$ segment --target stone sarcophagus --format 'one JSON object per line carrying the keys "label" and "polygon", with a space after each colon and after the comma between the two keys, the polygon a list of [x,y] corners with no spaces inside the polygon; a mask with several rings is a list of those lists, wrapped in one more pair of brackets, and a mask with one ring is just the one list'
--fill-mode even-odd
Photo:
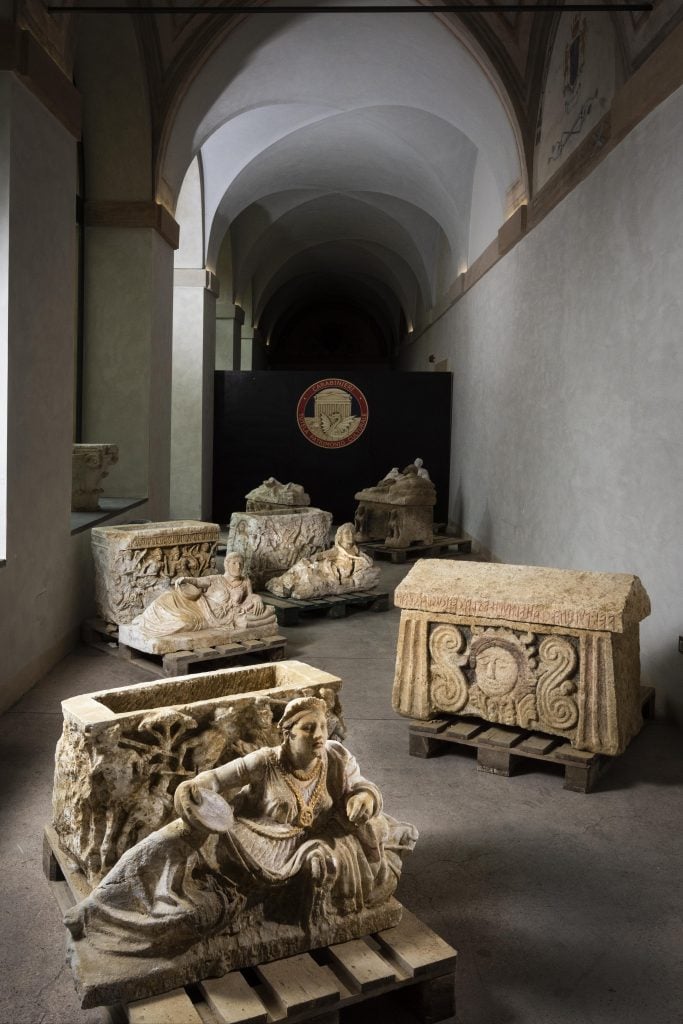
{"label": "stone sarcophagus", "polygon": [[182,678],[75,698],[64,703],[64,731],[56,752],[53,828],[47,830],[52,850],[62,862],[75,858],[88,880],[78,878],[79,901],[66,911],[67,953],[83,1008],[142,999],[233,970],[356,939],[398,925],[403,910],[393,896],[400,877],[403,857],[416,845],[416,828],[384,813],[381,792],[363,773],[352,753],[340,741],[339,679],[295,661]]}
{"label": "stone sarcophagus", "polygon": [[242,512],[234,512],[231,517],[227,542],[227,549],[243,556],[244,570],[251,580],[255,590],[262,590],[269,579],[282,574],[302,558],[308,557],[328,548],[332,514],[316,508]]}
{"label": "stone sarcophagus", "polygon": [[56,750],[53,798],[53,825],[62,847],[72,855],[91,884],[98,882],[130,847],[174,819],[174,791],[183,780],[278,741],[276,723],[287,701],[310,693],[323,698],[328,705],[331,734],[343,721],[338,695],[341,679],[295,660],[276,663],[225,669],[77,696],[63,701],[63,731]]}
{"label": "stone sarcophagus", "polygon": [[639,579],[633,575],[586,572],[527,566],[420,560],[395,591],[395,604],[402,609],[393,692],[393,708],[403,715],[423,720],[445,714],[472,715],[493,722],[562,736],[577,749],[611,755],[620,754],[641,727],[639,640],[639,622],[650,614],[650,601]]}
{"label": "stone sarcophagus", "polygon": [[406,548],[414,543],[431,544],[433,540],[433,511],[436,500],[436,489],[427,475],[421,476],[417,464],[410,464],[401,473],[395,468],[376,485],[357,492],[355,496],[359,503],[355,515],[355,528],[359,542],[383,541],[386,548]]}
{"label": "stone sarcophagus", "polygon": [[198,521],[181,520],[141,524],[129,524],[92,528],[92,549],[95,568],[95,591],[97,612],[105,622],[121,625],[130,623],[158,596],[169,589],[176,577],[197,577],[216,574],[215,556],[219,535],[219,525]]}

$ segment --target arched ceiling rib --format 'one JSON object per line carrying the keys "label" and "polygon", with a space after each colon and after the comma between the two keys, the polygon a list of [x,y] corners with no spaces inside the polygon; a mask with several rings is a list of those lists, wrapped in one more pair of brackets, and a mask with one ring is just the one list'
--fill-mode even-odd
{"label": "arched ceiling rib", "polygon": [[487,157],[502,193],[520,177],[520,162],[515,130],[491,81],[467,50],[438,19],[332,15],[273,15],[246,19],[207,60],[188,89],[174,119],[173,131],[165,150],[162,175],[176,196],[191,158],[218,128],[241,113],[278,103],[323,107],[342,113],[368,106],[393,105],[431,112],[462,132]]}
{"label": "arched ceiling rib", "polygon": [[452,279],[471,258],[469,239],[493,239],[505,215],[506,192],[522,175],[516,130],[497,90],[470,53],[436,17],[410,18],[330,15],[321,18],[313,15],[248,17],[230,33],[200,69],[179,106],[164,157],[162,174],[171,193],[176,195],[191,157],[201,152],[205,203],[206,264],[215,270],[223,240],[230,231],[235,297],[251,289],[254,310],[261,311],[292,274],[311,275],[321,257],[333,263],[335,272],[347,283],[353,274],[366,273],[393,291],[410,321],[418,308],[433,305],[437,281]]}
{"label": "arched ceiling rib", "polygon": [[207,259],[211,263],[228,226],[251,204],[294,183],[301,188],[314,188],[326,191],[350,191],[382,193],[424,210],[444,230],[452,250],[465,259],[469,222],[469,210],[477,151],[470,141],[446,122],[423,111],[394,107],[371,107],[326,118],[287,133],[244,166],[226,185],[220,174],[237,148],[232,139],[232,122],[224,125],[202,149],[206,180],[206,214],[209,243]]}
{"label": "arched ceiling rib", "polygon": [[242,294],[257,275],[267,280],[293,253],[330,239],[376,244],[389,249],[401,258],[410,267],[424,302],[433,301],[432,283],[441,232],[436,222],[425,216],[419,208],[379,195],[329,193],[314,195],[295,204],[279,217],[270,219],[267,205],[250,206],[235,222],[233,228],[233,243],[242,256],[234,285],[236,295]]}
{"label": "arched ceiling rib", "polygon": [[260,317],[259,326],[264,337],[269,340],[274,334],[278,335],[287,324],[298,317],[302,311],[322,301],[329,304],[337,300],[365,311],[379,327],[385,339],[387,355],[399,342],[400,306],[392,290],[381,281],[355,273],[348,274],[325,271],[315,271],[310,273],[290,277],[285,285],[272,295]]}
{"label": "arched ceiling rib", "polygon": [[254,310],[254,320],[261,327],[261,316],[273,296],[290,281],[299,276],[310,275],[313,271],[330,277],[343,277],[350,282],[357,278],[376,283],[375,287],[387,289],[395,296],[408,321],[412,323],[415,315],[418,291],[417,283],[410,267],[399,257],[389,250],[373,244],[335,240],[311,246],[293,254],[277,271],[259,291],[259,298]]}

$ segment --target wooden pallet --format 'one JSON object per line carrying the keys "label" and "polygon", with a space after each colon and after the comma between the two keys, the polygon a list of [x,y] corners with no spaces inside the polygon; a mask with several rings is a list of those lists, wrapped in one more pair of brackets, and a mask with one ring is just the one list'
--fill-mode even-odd
{"label": "wooden pallet", "polygon": [[376,612],[389,610],[389,592],[367,591],[357,591],[352,593],[323,597],[317,599],[301,600],[277,597],[267,592],[261,592],[259,596],[263,599],[264,603],[272,606],[276,613],[278,624],[282,626],[297,626],[301,615],[316,614],[332,618],[344,618],[350,609],[362,609]]}
{"label": "wooden pallet", "polygon": [[[561,737],[542,734],[514,727],[496,726],[479,719],[460,716],[452,716],[428,721],[412,721],[409,727],[409,752],[412,756],[428,758],[441,754],[450,743],[477,748],[477,770],[497,775],[511,776],[526,758],[560,766],[564,769],[564,789],[587,794],[593,790],[600,775],[614,761],[613,757],[577,750]],[[641,700],[644,719],[654,718],[656,692],[650,687],[641,687]]]}
{"label": "wooden pallet", "polygon": [[282,660],[285,654],[286,638],[278,634],[258,639],[244,639],[225,644],[217,645],[202,650],[173,652],[165,655],[157,655],[139,651],[118,641],[118,631],[112,631],[111,626],[100,619],[89,619],[82,625],[81,635],[83,642],[107,653],[119,657],[147,670],[160,677],[166,677],[187,674],[197,670],[212,669],[250,663]]}
{"label": "wooden pallet", "polygon": [[388,547],[382,542],[364,542],[359,545],[364,551],[376,559],[390,559],[392,563],[401,564],[409,560],[437,557],[449,553],[454,547],[458,553],[466,554],[471,553],[471,539],[448,536],[435,535],[432,544],[420,544],[416,543],[406,548],[396,548]]}
{"label": "wooden pallet", "polygon": [[[339,1024],[367,1020],[434,1024],[455,1019],[454,984],[457,952],[405,908],[400,925],[372,935],[228,974],[158,996],[109,1008],[112,1021],[131,1024],[276,1024],[282,1020],[292,1024]],[[59,844],[56,833],[49,825],[44,832],[44,870],[62,913],[86,896],[90,888],[83,876]]]}

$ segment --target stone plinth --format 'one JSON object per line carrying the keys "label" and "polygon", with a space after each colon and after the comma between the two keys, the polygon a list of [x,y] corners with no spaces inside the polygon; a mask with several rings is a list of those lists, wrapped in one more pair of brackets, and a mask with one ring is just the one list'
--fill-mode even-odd
{"label": "stone plinth", "polygon": [[72,855],[93,885],[138,841],[175,819],[173,796],[180,781],[279,740],[273,723],[291,698],[313,693],[325,699],[336,717],[342,716],[338,695],[341,679],[295,660],[220,670],[76,696],[63,702],[63,732],[56,751],[53,802],[53,823],[63,848]]}
{"label": "stone plinth", "polygon": [[620,754],[642,725],[640,702],[639,622],[650,613],[649,597],[636,576],[523,566],[420,560],[395,591],[395,604],[402,608],[392,705],[400,714],[423,720],[446,713],[477,716],[489,721],[562,736],[577,749],[611,755]]}
{"label": "stone plinth", "polygon": [[284,484],[271,477],[245,495],[246,511],[294,510],[310,506],[310,498],[302,486],[291,482]]}
{"label": "stone plinth", "polygon": [[[233,934],[224,933],[199,940],[191,949],[163,957],[108,955],[94,949],[86,942],[69,941],[67,953],[82,1007],[86,1009],[101,1005],[110,1006],[153,997],[204,979],[224,975],[243,967],[266,964],[319,948],[333,946],[395,927],[401,922],[403,906],[393,897],[376,907],[366,908],[330,923],[321,917],[305,932],[299,925],[289,923],[249,925],[242,924]],[[161,1024],[161,1019],[153,1017],[146,1018],[152,1024]],[[322,1021],[334,1019],[315,1017]]]}
{"label": "stone plinth", "polygon": [[165,636],[148,636],[138,624],[122,624],[119,628],[119,642],[130,648],[147,653],[161,655],[183,651],[207,650],[212,647],[228,644],[242,640],[264,638],[277,635],[278,629],[274,613],[266,625],[237,629],[232,626],[202,629],[192,632],[180,632]]}
{"label": "stone plinth", "polygon": [[147,607],[155,597],[169,589],[173,580],[181,576],[198,577],[215,573],[215,553],[219,535],[219,525],[190,520],[151,523],[142,525],[131,524],[92,528],[92,548],[95,567],[96,602],[98,614],[106,621],[120,625],[129,623]]}
{"label": "stone plinth", "polygon": [[359,502],[355,516],[355,528],[359,542],[383,540],[387,548],[407,548],[413,543],[431,544],[433,540],[433,508],[436,502],[436,489],[429,479],[419,476],[416,468],[410,467],[411,471],[387,477],[377,485],[357,492],[355,496]]}
{"label": "stone plinth", "polygon": [[315,554],[327,548],[332,520],[331,513],[315,508],[305,508],[294,511],[235,512],[231,517],[227,542],[227,549],[239,553],[244,557],[244,570],[251,580],[255,590],[262,590],[268,580],[283,573],[301,559]]}
{"label": "stone plinth", "polygon": [[100,482],[108,475],[109,470],[118,460],[118,446],[114,444],[74,444],[72,456],[72,497],[71,510],[75,512],[93,512],[99,509],[99,499],[103,492]]}

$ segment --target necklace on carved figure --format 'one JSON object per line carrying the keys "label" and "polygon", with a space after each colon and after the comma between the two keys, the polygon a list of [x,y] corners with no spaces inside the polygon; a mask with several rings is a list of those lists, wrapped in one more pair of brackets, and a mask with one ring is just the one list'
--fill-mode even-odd
{"label": "necklace on carved figure", "polygon": [[[321,759],[315,767],[309,772],[294,769],[289,770],[280,762],[280,770],[283,781],[295,798],[297,806],[297,815],[296,824],[304,828],[310,827],[313,823],[316,809],[320,801],[325,788],[327,772],[326,759]],[[317,776],[316,783],[309,798],[305,800],[298,783],[300,781],[311,781]]]}

